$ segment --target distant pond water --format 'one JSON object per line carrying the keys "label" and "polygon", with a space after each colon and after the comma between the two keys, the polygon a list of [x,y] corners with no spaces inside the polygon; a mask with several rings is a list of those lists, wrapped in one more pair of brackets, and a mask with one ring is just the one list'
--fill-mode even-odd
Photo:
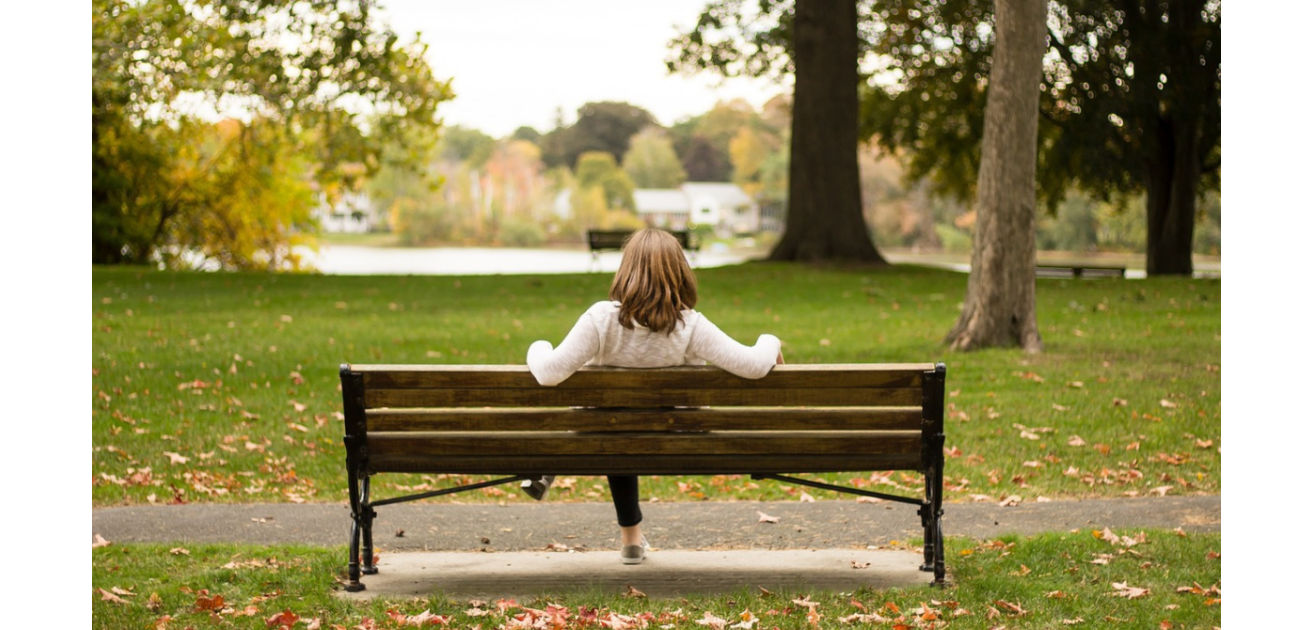
{"label": "distant pond water", "polygon": [[[621,257],[619,252],[603,252],[595,259],[587,250],[471,247],[407,248],[325,244],[318,253],[305,252],[306,258],[321,273],[333,275],[478,275],[555,274],[599,272],[612,273],[618,268]],[[733,249],[718,243],[690,256],[695,268],[708,268],[736,264],[764,257],[767,252],[750,249]],[[966,256],[951,257],[902,251],[885,251],[885,256],[890,262],[926,265],[967,273],[970,269]],[[1065,261],[1051,254],[1042,264],[1112,264],[1125,266],[1127,279],[1145,278],[1142,256],[1104,261]],[[1219,259],[1196,259],[1195,278],[1221,278],[1221,264]]]}
{"label": "distant pond water", "polygon": [[[308,261],[322,273],[336,275],[456,275],[545,274],[598,272],[613,272],[619,267],[620,252],[603,252],[596,259],[586,250],[442,247],[438,248],[400,248],[347,245],[323,245],[318,253],[307,254]],[[751,258],[744,252],[719,251],[713,249],[692,255],[694,267],[703,268],[737,264]]]}

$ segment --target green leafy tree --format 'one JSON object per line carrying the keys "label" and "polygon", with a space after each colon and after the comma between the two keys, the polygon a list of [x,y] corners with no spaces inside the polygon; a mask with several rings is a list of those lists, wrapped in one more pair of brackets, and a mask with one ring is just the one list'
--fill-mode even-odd
{"label": "green leafy tree", "polygon": [[[1197,202],[1203,192],[1220,187],[1221,4],[1219,0],[1152,1],[1110,0],[1063,0],[1049,3],[1048,42],[1040,107],[1039,196],[1051,209],[1064,198],[1072,184],[1102,199],[1144,193],[1148,231],[1147,268],[1154,274],[1188,273]],[[974,196],[994,35],[994,3],[988,0],[902,0],[859,4],[859,56],[870,70],[862,94],[862,134],[907,157],[909,179],[928,179],[938,191],[966,201]],[[763,0],[750,10],[742,0],[716,0],[708,4],[693,31],[673,42],[677,51],[671,67],[760,76],[794,71],[794,0]]]}
{"label": "green leafy tree", "polygon": [[520,126],[511,135],[511,140],[522,140],[541,146],[542,142],[542,134],[531,126]]}
{"label": "green leafy tree", "polygon": [[709,140],[701,135],[691,135],[677,146],[681,163],[688,176],[688,181],[705,182],[729,181],[733,168],[727,152],[719,149]]}
{"label": "green leafy tree", "polygon": [[[447,82],[435,80],[423,59],[424,49],[418,42],[406,45],[391,31],[377,27],[371,16],[378,2],[215,0],[195,3],[176,0],[94,0],[92,4],[93,263],[132,263],[185,259],[161,252],[211,252],[210,244],[197,239],[205,234],[203,214],[232,203],[232,193],[223,185],[239,170],[231,152],[254,165],[252,155],[279,155],[274,167],[295,166],[305,172],[284,172],[276,178],[251,175],[241,185],[270,187],[266,192],[308,207],[314,200],[293,192],[291,181],[310,177],[325,195],[354,187],[379,168],[383,145],[413,126],[435,127],[435,107],[452,96]],[[224,266],[245,267],[282,256],[291,236],[314,226],[285,222],[306,212],[275,213],[249,223],[256,249],[236,245],[219,260]],[[208,108],[215,112],[237,110],[253,121],[240,134],[215,140],[193,111]],[[259,213],[259,204],[246,206]]]}
{"label": "green leafy tree", "polygon": [[[1138,3],[1115,1],[1070,0],[1054,8],[1050,36],[1058,59],[1047,68],[1044,119],[1053,126],[1046,138],[1052,143],[1046,164],[1049,179],[1075,174],[1083,188],[1103,198],[1119,193],[1144,191],[1147,226],[1146,270],[1150,275],[1189,274],[1193,271],[1191,254],[1202,191],[1220,188],[1221,142],[1221,0],[1179,0]],[[1056,189],[1060,182],[1048,181],[1049,188]]]}
{"label": "green leafy tree", "polygon": [[494,138],[479,130],[457,125],[453,125],[445,128],[439,143],[441,157],[450,161],[463,162],[472,168],[481,168],[489,160],[497,146],[497,142]]}
{"label": "green leafy tree", "polygon": [[[1056,208],[1073,184],[1101,199],[1144,192],[1148,232],[1146,268],[1153,275],[1191,273],[1190,251],[1200,194],[1220,185],[1221,2],[1206,0],[1131,2],[1127,0],[1065,0],[1048,5],[1048,44],[1040,106],[1039,193],[1051,209]],[[912,1],[875,4],[872,17],[873,49],[886,64],[876,71],[892,80],[872,82],[864,100],[863,128],[887,147],[905,149],[910,156],[909,176],[930,176],[940,189],[964,199],[971,196],[980,155],[973,147],[983,125],[983,105],[994,44],[992,3],[983,0]]]}
{"label": "green leafy tree", "polygon": [[583,190],[598,188],[603,191],[603,199],[608,209],[624,209],[632,211],[634,207],[633,194],[634,186],[628,175],[617,166],[615,159],[609,152],[593,151],[581,155],[575,169],[576,180],[578,189]]}
{"label": "green leafy tree", "polygon": [[777,140],[747,126],[740,128],[729,144],[729,153],[733,171],[733,181],[741,187],[751,196],[756,197],[760,191],[761,168],[772,151],[772,146]]}
{"label": "green leafy tree", "polygon": [[182,208],[170,231],[177,246],[160,252],[161,259],[175,268],[197,263],[215,265],[224,269],[251,269],[278,270],[302,268],[297,245],[309,245],[313,226],[311,214],[315,196],[304,176],[308,169],[304,157],[297,154],[293,143],[279,137],[288,133],[283,126],[261,120],[249,125],[230,119],[213,126],[186,120],[188,142],[183,143],[170,174],[174,188],[184,191]]}
{"label": "green leafy tree", "polygon": [[567,127],[559,126],[543,137],[544,161],[548,167],[560,165],[570,166],[576,164],[583,153],[594,151],[603,151],[611,154],[618,164],[628,149],[632,137],[644,129],[657,124],[651,113],[644,109],[624,102],[589,102],[580,107],[575,123]]}
{"label": "green leafy tree", "polygon": [[687,175],[674,150],[672,142],[665,131],[656,127],[649,127],[632,138],[630,147],[623,160],[623,169],[637,188],[669,189],[678,187],[686,181]]}
{"label": "green leafy tree", "polygon": [[1099,226],[1096,203],[1073,191],[1066,200],[1060,203],[1055,213],[1039,218],[1036,234],[1037,244],[1041,250],[1059,250],[1073,252],[1089,252],[1098,250]]}

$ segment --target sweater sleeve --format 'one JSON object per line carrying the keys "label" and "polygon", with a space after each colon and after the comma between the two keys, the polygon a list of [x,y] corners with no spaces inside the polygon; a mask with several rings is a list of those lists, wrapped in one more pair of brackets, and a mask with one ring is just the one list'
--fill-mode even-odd
{"label": "sweater sleeve", "polygon": [[754,346],[745,346],[739,343],[719,329],[715,324],[702,317],[691,333],[689,348],[691,354],[740,377],[751,379],[763,378],[773,368],[780,351],[780,340],[772,334],[761,334]]}
{"label": "sweater sleeve", "polygon": [[600,343],[597,331],[587,312],[580,318],[558,347],[554,349],[551,343],[545,340],[537,340],[528,348],[527,363],[530,371],[541,385],[554,386],[565,380],[599,353]]}

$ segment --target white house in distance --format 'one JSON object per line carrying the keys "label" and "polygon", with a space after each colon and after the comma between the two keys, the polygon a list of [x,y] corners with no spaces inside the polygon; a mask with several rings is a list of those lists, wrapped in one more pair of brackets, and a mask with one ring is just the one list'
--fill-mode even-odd
{"label": "white house in distance", "polygon": [[639,215],[648,225],[675,230],[684,230],[688,228],[690,204],[687,196],[680,189],[635,189],[633,195],[636,209]]}
{"label": "white house in distance", "polygon": [[710,225],[719,233],[732,234],[754,233],[760,230],[761,219],[759,206],[737,184],[720,182],[688,182],[675,189],[638,189],[634,191],[634,199],[638,215],[650,225],[668,229],[683,230],[696,225]]}
{"label": "white house in distance", "polygon": [[315,209],[314,214],[319,220],[323,231],[333,233],[367,233],[373,228],[375,221],[371,200],[366,192],[347,192],[340,196],[336,204],[330,206],[325,198],[321,193],[319,206]]}

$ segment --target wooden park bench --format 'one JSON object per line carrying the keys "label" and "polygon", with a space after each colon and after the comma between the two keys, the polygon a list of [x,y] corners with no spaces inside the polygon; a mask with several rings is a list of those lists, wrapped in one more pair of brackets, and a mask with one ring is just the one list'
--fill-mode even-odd
{"label": "wooden park bench", "polygon": [[1126,278],[1126,268],[1117,266],[1093,266],[1081,265],[1077,266],[1057,265],[1036,265],[1036,278]]}
{"label": "wooden park bench", "polygon": [[[626,241],[633,231],[629,230],[610,231],[606,230],[588,230],[586,234],[589,249],[593,262],[597,264],[601,252],[622,250]],[[696,256],[699,246],[693,234],[686,230],[666,230],[677,239],[680,245],[689,256],[691,262],[696,262]]]}
{"label": "wooden park bench", "polygon": [[[738,474],[916,505],[925,534],[923,571],[933,572],[935,584],[943,584],[945,571],[941,516],[944,452],[945,365],[907,364],[778,365],[762,380],[743,379],[714,367],[678,367],[655,369],[584,368],[556,387],[539,386],[525,365],[343,365],[340,371],[345,413],[345,445],[352,520],[349,554],[349,591],[362,591],[361,574],[376,574],[372,525],[381,506],[512,483],[537,475],[699,475]],[[890,471],[917,471],[924,476],[924,497],[906,497],[789,476],[795,473]],[[370,478],[381,473],[414,473],[494,476],[484,481],[402,496],[375,498],[370,492]]]}

